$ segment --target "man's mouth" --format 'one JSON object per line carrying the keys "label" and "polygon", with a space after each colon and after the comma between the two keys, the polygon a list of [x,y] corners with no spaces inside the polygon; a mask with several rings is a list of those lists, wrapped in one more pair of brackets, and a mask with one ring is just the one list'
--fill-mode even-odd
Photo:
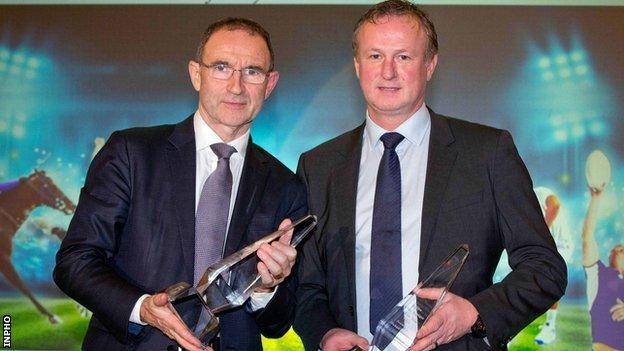
{"label": "man's mouth", "polygon": [[378,89],[385,92],[395,92],[401,89],[400,87],[393,87],[383,86],[379,86]]}
{"label": "man's mouth", "polygon": [[224,104],[230,108],[239,109],[243,108],[247,105],[246,104],[245,102],[231,101],[224,101],[223,104]]}

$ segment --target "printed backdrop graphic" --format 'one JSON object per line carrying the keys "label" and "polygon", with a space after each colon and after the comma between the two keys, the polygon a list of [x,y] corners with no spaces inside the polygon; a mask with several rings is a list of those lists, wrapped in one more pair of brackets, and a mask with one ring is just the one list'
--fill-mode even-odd
{"label": "printed backdrop graphic", "polygon": [[[187,63],[193,57],[201,32],[210,23],[224,16],[250,17],[263,24],[272,35],[280,79],[277,89],[253,124],[253,139],[294,169],[300,153],[363,122],[365,106],[352,66],[351,31],[364,6],[237,6],[126,6],[0,6],[0,273],[0,313],[11,316],[12,349],[78,349],[90,314],[65,296],[51,281],[55,254],[71,218],[91,158],[112,131],[133,126],[176,123],[195,111],[197,98],[188,78]],[[558,246],[568,263],[569,283],[565,297],[545,315],[537,319],[510,343],[511,350],[550,350],[591,349],[592,330],[608,328],[624,339],[624,325],[589,309],[595,304],[614,304],[600,290],[601,279],[592,279],[598,272],[582,268],[582,229],[590,198],[588,183],[606,179],[595,235],[601,261],[608,271],[611,249],[624,242],[624,120],[622,116],[624,100],[624,7],[426,6],[438,30],[440,46],[439,66],[428,89],[427,104],[439,113],[510,130],[533,179],[537,195]],[[281,340],[264,340],[266,350],[302,350],[298,337],[291,331]],[[494,280],[501,281],[510,269],[504,255]]]}

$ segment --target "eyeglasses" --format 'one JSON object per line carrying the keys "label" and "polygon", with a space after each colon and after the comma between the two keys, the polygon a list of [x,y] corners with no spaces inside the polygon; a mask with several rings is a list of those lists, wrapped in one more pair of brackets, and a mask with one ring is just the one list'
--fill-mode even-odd
{"label": "eyeglasses", "polygon": [[236,69],[224,63],[217,63],[208,65],[202,62],[197,62],[201,66],[207,68],[211,76],[216,79],[222,80],[226,80],[230,79],[235,71],[241,72],[242,79],[245,83],[254,84],[261,84],[265,82],[268,73],[258,68],[251,67]]}

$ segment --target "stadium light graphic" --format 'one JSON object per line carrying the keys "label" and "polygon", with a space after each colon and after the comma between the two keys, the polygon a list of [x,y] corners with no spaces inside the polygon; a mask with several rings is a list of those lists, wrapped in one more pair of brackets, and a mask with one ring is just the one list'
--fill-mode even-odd
{"label": "stadium light graphic", "polygon": [[[537,66],[544,85],[555,88],[560,99],[568,101],[567,96],[573,97],[580,92],[589,91],[595,88],[595,76],[587,60],[588,53],[581,49],[568,52],[559,52],[549,55],[540,56],[537,60]],[[597,111],[591,109],[591,106],[578,106],[586,103],[581,100],[580,104],[569,101],[566,104],[568,111],[555,112],[548,118],[552,131],[552,140],[557,143],[566,143],[570,141],[581,140],[590,136],[599,138],[604,136],[607,131],[604,120],[599,115]],[[577,101],[578,96],[574,99]]]}
{"label": "stadium light graphic", "polygon": [[583,183],[583,158],[591,148],[608,141],[613,136],[609,126],[613,121],[616,105],[611,88],[593,62],[592,52],[587,50],[580,35],[574,33],[566,35],[549,34],[543,40],[527,39],[527,54],[518,67],[518,73],[507,95],[509,110],[514,115],[516,123],[514,135],[530,168],[548,164],[543,181],[552,182],[551,186],[561,186],[565,189],[571,190]]}

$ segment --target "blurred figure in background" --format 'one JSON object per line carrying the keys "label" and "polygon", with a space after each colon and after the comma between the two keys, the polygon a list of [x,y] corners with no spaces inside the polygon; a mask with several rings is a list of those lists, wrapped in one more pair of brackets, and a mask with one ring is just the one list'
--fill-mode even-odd
{"label": "blurred figure in background", "polygon": [[599,256],[598,244],[595,235],[596,227],[601,217],[600,210],[606,187],[601,188],[589,187],[591,197],[582,230],[582,260],[587,279],[587,293],[588,303],[591,320],[593,351],[624,350],[624,244],[615,245],[610,251],[609,258],[609,266],[605,266]]}
{"label": "blurred figure in background", "polygon": [[[566,262],[570,263],[574,247],[570,232],[567,214],[561,203],[560,199],[551,189],[544,187],[536,187],[534,190],[541,208],[544,219],[552,235],[558,250],[561,255]],[[535,338],[535,342],[539,345],[550,344],[556,340],[556,321],[559,305],[558,301],[546,312],[546,321],[539,327],[540,331]]]}

